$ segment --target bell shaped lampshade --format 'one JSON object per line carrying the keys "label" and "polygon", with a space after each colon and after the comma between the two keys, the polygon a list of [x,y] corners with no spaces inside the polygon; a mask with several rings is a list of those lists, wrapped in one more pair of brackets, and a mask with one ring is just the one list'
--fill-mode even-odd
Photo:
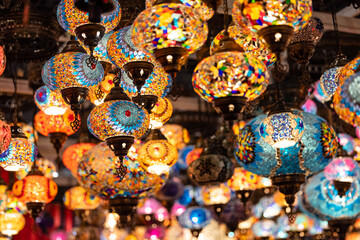
{"label": "bell shaped lampshade", "polygon": [[158,98],[158,100],[151,112],[150,117],[150,127],[154,129],[155,128],[161,128],[165,122],[166,123],[169,120],[172,115],[173,111],[173,107],[169,99],[167,98]]}
{"label": "bell shaped lampshade", "polygon": [[161,129],[162,134],[165,136],[172,145],[178,147],[176,148],[181,149],[186,146],[186,145],[190,140],[190,138],[188,130],[184,128],[180,125],[176,124],[165,124]]}
{"label": "bell shaped lampshade", "polygon": [[[53,162],[49,160],[38,156],[36,159],[35,163],[38,168],[42,173],[46,177],[51,179],[58,176],[57,168]],[[28,166],[26,169],[22,170],[16,172],[16,177],[17,179],[21,179],[25,178],[30,171],[31,170],[31,166]]]}
{"label": "bell shaped lampshade", "polygon": [[347,157],[337,157],[339,158],[335,158],[325,167],[324,171],[324,175],[327,179],[332,181],[349,182],[353,182],[355,178],[359,176],[360,174],[360,168],[357,162],[352,159],[353,158]]}
{"label": "bell shaped lampshade", "polygon": [[225,184],[221,184],[217,186],[206,186],[202,188],[202,193],[203,201],[205,205],[225,204],[231,199],[231,189]]}
{"label": "bell shaped lampshade", "polygon": [[178,217],[178,220],[181,227],[192,230],[193,229],[201,229],[208,225],[209,224],[211,219],[211,215],[210,211],[203,207],[199,207],[193,206],[194,207],[190,207],[186,208],[185,212]]}
{"label": "bell shaped lampshade", "polygon": [[0,232],[5,235],[10,237],[14,235],[17,235],[25,226],[25,220],[24,215],[18,212],[6,212],[4,213],[0,213]]}
{"label": "bell shaped lampshade", "polygon": [[[265,66],[271,66],[276,60],[276,56],[267,49],[264,43],[263,43],[256,37],[254,33],[245,30],[236,25],[231,25],[228,29],[229,36],[234,39],[237,44],[242,47],[246,54],[256,58],[265,64]],[[225,38],[225,30],[223,30],[217,34],[211,44],[210,49],[210,54],[212,54],[219,45],[221,39]]]}
{"label": "bell shaped lampshade", "polygon": [[161,133],[160,129],[152,129],[146,139],[148,141],[144,145],[140,147],[137,159],[143,168],[148,172],[154,174],[160,175],[164,173],[168,173],[170,169],[176,162],[178,158],[178,152],[176,147],[169,143],[165,136]]}
{"label": "bell shaped lampshade", "polygon": [[116,168],[115,163],[117,159],[112,150],[104,143],[99,143],[85,154],[79,162],[78,173],[78,179],[81,185],[90,193],[105,199],[112,199],[118,197],[141,198],[145,197],[162,186],[166,180],[167,176],[165,175],[158,175],[147,173],[135,159],[131,160],[126,156],[124,158],[124,165],[127,166],[127,171],[123,181],[118,175],[115,168]]}
{"label": "bell shaped lampshade", "polygon": [[282,112],[278,113],[272,114],[265,118],[262,122],[259,127],[260,134],[264,141],[269,144],[274,148],[285,148],[293,146],[299,141],[304,133],[305,129],[304,123],[300,115],[289,112]]}
{"label": "bell shaped lampshade", "polygon": [[262,219],[253,224],[252,229],[253,232],[256,237],[263,238],[274,236],[276,232],[277,228],[276,224],[273,220],[267,219]]}
{"label": "bell shaped lampshade", "polygon": [[60,92],[56,91],[51,91],[47,86],[43,86],[39,88],[38,88],[35,93],[34,98],[35,103],[39,109],[48,115],[63,115],[69,107],[65,102],[62,97]]}
{"label": "bell shaped lampshade", "polygon": [[15,126],[11,126],[11,141],[9,147],[5,151],[0,154],[0,166],[4,168],[5,170],[10,171],[18,171],[24,169],[28,166],[32,165],[37,155],[37,149],[34,143],[30,142],[27,138],[22,130],[18,125],[13,125]]}
{"label": "bell shaped lampshade", "polygon": [[0,153],[2,153],[6,150],[7,150],[10,145],[11,139],[11,134],[10,125],[6,123],[6,122],[1,119],[0,120]]}
{"label": "bell shaped lampshade", "polygon": [[132,31],[132,41],[136,47],[150,53],[154,53],[155,57],[162,65],[169,74],[175,74],[180,71],[181,67],[186,61],[188,54],[193,53],[203,45],[207,39],[208,29],[206,22],[202,18],[201,14],[197,11],[180,3],[166,3],[154,4],[151,8],[146,9],[138,15],[133,24]]}
{"label": "bell shaped lampshade", "polygon": [[100,204],[100,198],[94,195],[92,195],[83,188],[83,187],[79,186],[75,186],[66,191],[64,195],[64,204],[68,209],[73,210],[92,210],[97,208]]}
{"label": "bell shaped lampshade", "polygon": [[[197,0],[181,0],[181,4],[182,3],[186,6],[191,7],[199,12],[202,16],[204,20],[209,20],[214,14],[214,10],[206,5],[204,2],[205,1]],[[157,0],[146,0],[146,6],[147,8],[151,8],[152,6],[156,1]]]}
{"label": "bell shaped lampshade", "polygon": [[6,66],[6,56],[4,50],[2,46],[0,46],[0,76],[2,75],[5,70]]}
{"label": "bell shaped lampshade", "polygon": [[360,125],[360,115],[359,117],[360,109],[360,95],[358,91],[358,87],[360,86],[360,73],[355,73],[347,78],[343,83],[339,85],[333,97],[333,104],[335,111],[340,118],[346,122],[352,125]]}
{"label": "bell shaped lampshade", "polygon": [[77,172],[78,164],[83,156],[84,156],[86,152],[93,148],[96,144],[92,143],[78,143],[72,145],[65,149],[62,156],[63,162],[65,166],[65,167],[69,169],[75,178],[77,176]]}
{"label": "bell shaped lampshade", "polygon": [[[235,156],[239,164],[246,170],[261,176],[270,177],[287,174],[296,174],[315,173],[323,170],[335,155],[337,150],[338,144],[335,133],[331,126],[323,119],[319,116],[293,109],[293,113],[301,117],[304,123],[304,133],[300,140],[293,147],[275,149],[261,137],[260,126],[267,115],[261,115],[249,121],[246,125],[240,132],[237,139]],[[298,158],[300,153],[303,158]]]}

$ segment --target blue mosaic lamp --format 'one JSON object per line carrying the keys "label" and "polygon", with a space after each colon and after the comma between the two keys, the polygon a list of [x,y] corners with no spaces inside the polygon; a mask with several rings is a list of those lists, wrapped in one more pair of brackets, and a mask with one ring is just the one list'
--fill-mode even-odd
{"label": "blue mosaic lamp", "polygon": [[201,230],[209,224],[211,219],[211,215],[210,211],[203,207],[193,206],[192,207],[188,207],[183,214],[178,217],[178,221],[181,227],[188,229],[190,229],[194,237],[198,237]]}

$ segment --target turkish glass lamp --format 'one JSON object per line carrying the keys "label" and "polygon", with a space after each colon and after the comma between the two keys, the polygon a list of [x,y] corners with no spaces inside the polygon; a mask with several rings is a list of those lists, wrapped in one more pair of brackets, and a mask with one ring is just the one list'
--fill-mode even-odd
{"label": "turkish glass lamp", "polygon": [[64,206],[71,210],[93,210],[97,208],[100,204],[100,198],[95,195],[92,195],[82,187],[80,186],[75,186],[66,191],[64,195]]}
{"label": "turkish glass lamp", "polygon": [[[38,156],[35,161],[34,164],[36,164],[39,169],[46,177],[51,179],[58,176],[57,168],[53,162],[47,159],[40,157],[40,154],[38,154]],[[16,172],[16,177],[17,179],[21,179],[25,178],[30,171],[31,170],[31,166],[28,166],[27,168]]]}
{"label": "turkish glass lamp", "polygon": [[199,234],[203,228],[210,224],[211,216],[211,212],[205,208],[203,207],[191,206],[193,207],[190,207],[186,208],[185,212],[178,217],[178,221],[181,227],[183,228],[190,229],[195,237],[198,237]]}
{"label": "turkish glass lamp", "polygon": [[27,211],[26,205],[16,197],[12,191],[13,190],[5,190],[0,197],[0,212],[8,212],[6,213],[18,212],[22,214],[25,214]]}
{"label": "turkish glass lamp", "polygon": [[256,237],[263,238],[267,238],[275,235],[277,228],[276,224],[273,220],[267,219],[261,219],[253,224],[252,229],[253,232]]}
{"label": "turkish glass lamp", "polygon": [[303,105],[301,108],[304,112],[310,113],[316,115],[317,111],[317,106],[315,102],[311,99],[308,99]]}
{"label": "turkish glass lamp", "polygon": [[0,154],[7,150],[9,148],[11,140],[11,134],[10,125],[5,122],[4,120],[0,118]]}
{"label": "turkish glass lamp", "polygon": [[65,167],[69,169],[75,178],[77,176],[77,172],[78,164],[83,156],[84,156],[86,152],[93,148],[96,144],[92,143],[78,143],[72,145],[65,149],[62,156],[63,164],[64,162]]}
{"label": "turkish glass lamp", "polygon": [[145,144],[141,146],[139,150],[137,159],[141,165],[146,171],[150,173],[160,175],[169,172],[170,168],[175,164],[178,158],[178,152],[176,147],[169,143],[165,136],[161,133],[160,129],[151,129],[149,134],[146,138]]}
{"label": "turkish glass lamp", "polygon": [[157,102],[151,111],[150,116],[150,128],[155,129],[161,128],[165,122],[166,123],[169,120],[172,115],[173,111],[173,107],[169,99],[167,98],[158,98]]}
{"label": "turkish glass lamp", "polygon": [[[97,59],[102,63],[104,62],[109,63],[111,63],[107,50],[107,45],[110,37],[114,32],[115,31],[110,31],[106,33],[105,33],[101,39],[93,50],[93,56]],[[90,46],[85,45],[84,43],[80,41],[80,44],[90,56],[91,52],[91,51],[89,47]]]}
{"label": "turkish glass lamp", "polygon": [[0,76],[2,75],[5,70],[6,66],[6,56],[4,50],[2,46],[0,46]]}
{"label": "turkish glass lamp", "polygon": [[354,178],[358,178],[360,174],[360,167],[356,161],[349,157],[339,157],[334,159],[324,168],[324,176],[333,183],[337,191],[339,196],[343,197],[349,189],[354,181]]}
{"label": "turkish glass lamp", "polygon": [[126,168],[122,163],[124,155],[126,156],[135,138],[140,138],[147,130],[149,126],[149,115],[147,111],[130,101],[130,99],[119,85],[118,80],[114,88],[112,88],[110,93],[106,98],[104,103],[94,108],[91,112],[88,117],[87,123],[89,131],[96,137],[101,140],[106,142],[110,148],[114,151],[115,155],[119,157],[119,160],[117,164],[119,175],[123,177],[126,173]]}
{"label": "turkish glass lamp", "polygon": [[186,145],[190,140],[190,138],[188,130],[180,125],[176,124],[166,124],[160,129],[162,133],[168,140],[172,145],[177,147],[177,149],[181,149],[186,146]]}
{"label": "turkish glass lamp", "polygon": [[[195,10],[196,10],[202,15],[203,19],[207,21],[208,20],[214,15],[214,10],[210,7],[208,7],[204,1],[198,0],[181,0],[182,3],[186,6],[191,7]],[[146,8],[151,8],[156,1],[157,0],[146,0]]]}
{"label": "turkish glass lamp", "polygon": [[244,0],[236,0],[233,4],[232,13],[233,19],[238,26],[242,28],[247,29],[257,34],[263,42],[267,44],[272,52],[277,53],[284,51],[289,43],[294,32],[304,27],[309,20],[312,14],[312,0],[301,0],[296,2],[292,1],[274,0],[262,0],[258,1]]}
{"label": "turkish glass lamp", "polygon": [[349,62],[341,69],[339,77],[339,85],[341,86],[345,81],[346,80],[352,75],[356,73],[358,68],[359,68],[360,62],[360,57],[356,57],[356,58]]}
{"label": "turkish glass lamp", "polygon": [[24,217],[22,213],[16,212],[3,212],[5,213],[0,213],[0,232],[5,235],[9,237],[16,235],[24,228],[26,222]]}
{"label": "turkish glass lamp", "polygon": [[138,15],[133,24],[132,31],[132,40],[135,46],[147,52],[154,54],[156,59],[161,63],[167,73],[172,74],[173,79],[176,73],[180,71],[182,66],[186,63],[188,55],[194,52],[204,44],[207,38],[208,30],[207,24],[202,18],[198,11],[190,7],[183,5],[180,1],[165,1],[157,0],[151,8],[146,9]]}
{"label": "turkish glass lamp", "polygon": [[305,175],[313,174],[323,170],[336,154],[338,146],[337,138],[335,132],[329,124],[319,116],[296,110],[292,110],[293,114],[301,117],[304,124],[304,131],[302,136],[296,144],[290,147],[284,148],[273,148],[262,136],[260,128],[264,119],[266,119],[267,115],[260,115],[248,122],[238,135],[236,143],[235,157],[240,165],[246,170],[258,175],[271,178],[273,184],[279,187],[280,191],[284,194],[289,206],[295,202],[294,195],[299,189],[301,184],[305,181]]}
{"label": "turkish glass lamp", "polygon": [[[236,25],[230,25],[228,29],[229,35],[232,39],[233,38],[238,45],[243,48],[244,52],[248,55],[256,58],[263,62],[267,67],[272,65],[276,60],[276,56],[268,50],[264,43],[259,40],[254,33],[245,30]],[[216,48],[219,47],[220,41],[222,39],[225,37],[225,30],[223,30],[216,35],[214,39],[211,43],[210,50],[210,55],[212,55]]]}
{"label": "turkish glass lamp", "polygon": [[346,79],[343,83],[339,85],[333,97],[333,106],[335,111],[339,117],[347,123],[358,126],[360,123],[360,95],[358,90],[360,85],[360,73],[355,73]]}
{"label": "turkish glass lamp", "polygon": [[5,151],[0,154],[0,166],[4,168],[7,171],[18,171],[24,169],[28,166],[32,165],[37,155],[37,149],[34,143],[30,142],[25,135],[21,128],[16,124],[11,127],[11,139],[9,147]]}
{"label": "turkish glass lamp", "polygon": [[[38,134],[36,130],[35,132],[33,126],[30,125],[24,122],[18,122],[17,125],[20,126],[26,137],[28,138],[29,142],[36,143],[34,142],[38,140]],[[12,123],[11,125],[13,125]]]}
{"label": "turkish glass lamp", "polygon": [[186,157],[186,161],[187,165],[189,165],[194,161],[198,159],[203,151],[203,148],[195,148],[191,151],[190,151]]}
{"label": "turkish glass lamp", "polygon": [[45,204],[50,202],[54,199],[57,194],[58,190],[56,183],[52,180],[44,176],[41,171],[37,167],[35,163],[31,170],[29,173],[24,179],[16,181],[13,186],[13,192],[16,197],[21,201],[25,203],[32,217],[36,219],[45,206]]}
{"label": "turkish glass lamp", "polygon": [[195,68],[192,79],[193,88],[198,95],[205,100],[213,103],[214,107],[217,112],[222,114],[225,120],[236,120],[239,114],[243,109],[247,101],[252,101],[261,95],[266,89],[268,84],[269,78],[265,65],[256,58],[245,54],[240,46],[235,42],[233,38],[227,36],[220,40],[219,46],[212,55],[202,60]]}
{"label": "turkish glass lamp", "polygon": [[104,36],[104,33],[107,33],[114,29],[120,22],[121,16],[121,10],[119,2],[115,0],[110,0],[113,6],[112,10],[104,13],[100,15],[100,22],[90,22],[89,17],[89,13],[81,10],[74,6],[76,1],[72,0],[61,0],[57,8],[57,18],[60,25],[63,29],[79,39],[85,45],[89,47],[91,53],[91,57],[95,48]]}
{"label": "turkish glass lamp", "polygon": [[38,88],[35,93],[34,98],[35,103],[39,109],[48,115],[63,115],[69,107],[62,98],[60,92],[55,91],[51,91],[47,86],[43,86],[39,88]]}
{"label": "turkish glass lamp", "polygon": [[255,217],[260,218],[264,217],[265,218],[273,218],[281,214],[282,209],[275,201],[273,197],[274,196],[264,196],[266,197],[262,197],[258,203],[252,208],[252,213]]}
{"label": "turkish glass lamp", "polygon": [[70,40],[62,53],[57,54],[48,60],[44,65],[42,71],[42,80],[49,89],[53,91],[61,91],[62,97],[67,104],[70,105],[72,111],[74,111],[76,117],[72,123],[72,127],[75,131],[79,128],[80,122],[77,117],[82,105],[88,96],[89,88],[93,86],[98,85],[104,76],[104,70],[101,64],[98,62],[88,67],[87,61],[89,57],[81,47],[78,42],[74,40]]}

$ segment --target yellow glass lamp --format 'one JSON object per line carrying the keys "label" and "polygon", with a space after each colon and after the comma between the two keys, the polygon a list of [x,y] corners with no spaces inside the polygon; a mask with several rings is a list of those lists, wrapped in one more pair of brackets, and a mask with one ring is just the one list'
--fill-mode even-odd
{"label": "yellow glass lamp", "polygon": [[161,128],[165,122],[166,123],[169,120],[172,115],[173,111],[173,107],[169,99],[165,98],[158,98],[158,100],[151,112],[150,117],[150,127],[154,129],[155,128]]}
{"label": "yellow glass lamp", "polygon": [[64,204],[68,209],[73,210],[92,210],[97,208],[100,204],[100,198],[94,195],[92,195],[83,188],[84,187],[78,186],[74,186],[76,187],[71,188],[65,192],[64,199]]}
{"label": "yellow glass lamp", "polygon": [[39,109],[48,115],[60,115],[64,114],[69,107],[65,102],[62,97],[60,92],[58,91],[51,91],[47,86],[43,86],[39,88],[38,88],[35,93],[34,98],[35,103]]}
{"label": "yellow glass lamp", "polygon": [[17,212],[13,212],[9,213],[10,212],[0,213],[0,232],[5,235],[10,237],[17,234],[24,228],[25,224],[25,219],[23,215],[21,213]]}
{"label": "yellow glass lamp", "polygon": [[161,129],[162,134],[165,136],[172,145],[177,147],[177,149],[181,149],[185,147],[186,145],[190,140],[189,132],[184,128],[180,125],[176,124],[165,124]]}
{"label": "yellow glass lamp", "polygon": [[63,162],[65,166],[65,167],[69,169],[75,178],[77,176],[77,172],[78,164],[80,160],[86,152],[95,146],[97,144],[91,143],[78,143],[73,145],[72,145],[65,149],[65,150],[62,157],[63,157]]}

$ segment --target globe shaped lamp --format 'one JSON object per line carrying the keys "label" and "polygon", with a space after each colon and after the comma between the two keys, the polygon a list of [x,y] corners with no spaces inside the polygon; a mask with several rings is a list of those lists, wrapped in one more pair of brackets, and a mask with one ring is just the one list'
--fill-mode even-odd
{"label": "globe shaped lamp", "polygon": [[160,175],[169,172],[169,170],[176,162],[178,158],[178,152],[176,147],[169,143],[165,136],[161,133],[160,129],[151,129],[149,134],[146,138],[146,142],[139,150],[137,159],[141,165],[146,171],[150,173]]}
{"label": "globe shaped lamp", "polygon": [[104,70],[101,64],[97,62],[97,63],[89,67],[86,62],[89,57],[85,52],[85,50],[74,40],[70,40],[67,44],[62,53],[55,55],[46,62],[42,70],[42,77],[43,81],[48,88],[53,91],[61,91],[62,97],[67,104],[70,105],[71,110],[75,112],[75,118],[71,126],[75,132],[80,126],[80,122],[77,115],[81,109],[82,105],[88,96],[88,88],[99,84],[104,75]]}
{"label": "globe shaped lamp", "polygon": [[[53,179],[51,178],[56,178],[58,175],[57,169],[54,163],[51,161],[40,156],[40,153],[39,153],[34,163],[35,164],[37,164],[37,166],[42,173],[48,178]],[[27,175],[31,170],[31,166],[28,166],[28,167],[22,170],[16,172],[16,178],[18,179],[22,179],[26,177]]]}
{"label": "globe shaped lamp", "polygon": [[181,66],[185,64],[188,55],[201,47],[205,43],[208,32],[207,24],[202,18],[198,11],[184,5],[179,1],[156,1],[152,7],[146,9],[138,15],[133,24],[132,31],[132,40],[135,46],[147,52],[154,53],[155,57],[161,64],[167,73],[171,74],[174,79],[175,74],[181,70]]}
{"label": "globe shaped lamp", "polygon": [[[121,10],[119,2],[112,0],[105,3],[112,7],[105,9],[103,4],[99,6],[95,6],[87,1],[62,0],[57,7],[57,16],[59,24],[62,26],[64,30],[75,36],[89,48],[92,56],[94,49],[98,44],[104,35],[106,33],[114,29],[119,24],[121,17]],[[88,63],[92,64],[96,63],[96,59],[92,57]]]}
{"label": "globe shaped lamp", "polygon": [[220,40],[219,46],[212,55],[202,60],[195,69],[192,80],[193,87],[196,93],[205,100],[209,102],[213,102],[214,107],[217,112],[222,114],[225,120],[236,120],[239,114],[243,109],[247,101],[253,100],[262,94],[266,89],[269,80],[269,76],[266,70],[266,66],[256,58],[245,54],[242,48],[237,44],[233,38],[229,37],[226,30],[226,36]]}
{"label": "globe shaped lamp", "polygon": [[[0,166],[4,168],[5,170],[10,171],[18,171],[24,169],[28,166],[32,165],[37,155],[37,149],[33,142],[29,142],[29,141],[20,127],[16,124],[10,127],[11,131],[11,139],[9,147],[5,151],[0,154]],[[8,142],[4,142],[5,146]]]}
{"label": "globe shaped lamp", "polygon": [[25,224],[25,220],[24,215],[18,212],[6,212],[4,213],[0,213],[0,232],[5,235],[9,237],[11,237],[14,235],[16,235],[24,228]]}
{"label": "globe shaped lamp", "polygon": [[117,78],[115,86],[106,98],[104,103],[94,108],[89,115],[87,123],[89,129],[92,134],[99,139],[106,142],[109,146],[119,158],[117,165],[119,176],[125,177],[126,172],[126,167],[124,167],[122,163],[124,155],[126,156],[135,138],[140,138],[147,130],[149,126],[149,115],[147,111],[130,101],[130,99],[119,85],[119,79]]}
{"label": "globe shaped lamp", "polygon": [[2,119],[0,119],[0,153],[2,153],[6,150],[7,150],[10,145],[11,139],[11,134],[10,125],[9,125]]}
{"label": "globe shaped lamp", "polygon": [[160,129],[162,133],[168,140],[172,145],[177,147],[177,149],[181,149],[186,146],[187,143],[189,143],[190,139],[189,133],[187,129],[182,127],[181,125],[175,124],[166,124]]}
{"label": "globe shaped lamp", "polygon": [[0,76],[2,75],[5,70],[6,66],[6,56],[4,50],[2,46],[0,46]]}
{"label": "globe shaped lamp", "polygon": [[201,230],[209,224],[211,219],[211,215],[210,211],[205,208],[201,207],[194,206],[192,207],[188,207],[183,214],[181,214],[178,218],[179,223],[181,227],[191,230],[194,237],[198,237]]}
{"label": "globe shaped lamp", "polygon": [[68,209],[73,210],[93,210],[97,208],[100,204],[100,198],[94,195],[92,195],[88,192],[82,187],[81,186],[78,186],[71,188],[65,192],[64,199],[64,204]]}
{"label": "globe shaped lamp", "polygon": [[284,51],[290,42],[294,31],[300,30],[309,21],[312,14],[312,0],[302,0],[296,3],[289,1],[278,0],[274,1],[265,0],[257,1],[244,0],[246,1],[236,0],[233,5],[232,12],[233,18],[236,24],[243,28],[248,29],[253,32],[258,34],[261,40],[267,44],[272,52],[277,53]]}
{"label": "globe shaped lamp", "polygon": [[51,91],[47,86],[43,86],[39,88],[38,88],[35,93],[34,98],[35,103],[39,109],[48,115],[63,115],[69,107],[62,98],[60,92],[55,91]]}
{"label": "globe shaped lamp", "polygon": [[161,128],[163,125],[165,123],[169,120],[172,115],[173,111],[173,107],[169,99],[167,98],[158,98],[158,100],[154,107],[151,111],[150,118],[150,127],[154,129]]}
{"label": "globe shaped lamp", "polygon": [[225,204],[229,202],[231,198],[231,189],[225,184],[221,184],[217,186],[204,186],[202,189],[202,193],[203,201],[205,205],[210,207],[217,216],[219,218],[222,212],[225,205]]}
{"label": "globe shaped lamp", "polygon": [[111,88],[114,87],[114,83],[113,81],[116,76],[115,74],[111,73],[107,73],[104,78],[100,83],[100,84],[93,86],[89,88],[89,99],[93,104],[97,106],[103,103],[106,97],[110,92]]}
{"label": "globe shaped lamp", "polygon": [[64,162],[65,167],[69,169],[75,178],[77,175],[77,171],[78,165],[81,159],[87,151],[93,148],[96,144],[92,143],[78,143],[72,145],[65,149],[62,156],[63,164]]}

